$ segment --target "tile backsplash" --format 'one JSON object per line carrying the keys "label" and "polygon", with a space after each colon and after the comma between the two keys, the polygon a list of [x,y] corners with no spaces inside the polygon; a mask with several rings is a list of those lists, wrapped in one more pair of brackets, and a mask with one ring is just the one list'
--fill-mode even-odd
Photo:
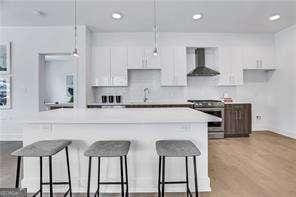
{"label": "tile backsplash", "polygon": [[236,92],[236,87],[218,87],[218,77],[194,77],[188,78],[188,87],[165,87],[161,86],[161,74],[160,70],[128,70],[128,87],[94,87],[94,102],[101,102],[101,95],[122,95],[122,102],[142,102],[144,97],[144,89],[147,88],[149,89],[148,101],[184,101],[190,98],[197,99],[220,99],[225,91],[231,96],[235,96]]}

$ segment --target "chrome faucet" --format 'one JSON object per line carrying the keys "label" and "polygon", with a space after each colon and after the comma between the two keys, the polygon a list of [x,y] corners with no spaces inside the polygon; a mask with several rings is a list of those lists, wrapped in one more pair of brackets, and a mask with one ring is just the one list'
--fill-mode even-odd
{"label": "chrome faucet", "polygon": [[150,89],[146,88],[144,90],[144,97],[143,101],[146,102],[148,101],[148,98],[149,90]]}

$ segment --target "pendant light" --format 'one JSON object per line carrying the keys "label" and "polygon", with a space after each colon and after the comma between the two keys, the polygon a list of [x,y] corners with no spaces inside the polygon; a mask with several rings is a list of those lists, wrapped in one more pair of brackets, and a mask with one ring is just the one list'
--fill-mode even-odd
{"label": "pendant light", "polygon": [[72,53],[74,57],[79,57],[78,49],[77,44],[77,37],[78,39],[77,32],[77,4],[76,0],[74,0],[74,46],[75,44],[74,48],[73,53]]}
{"label": "pendant light", "polygon": [[156,56],[158,55],[158,51],[157,40],[157,36],[158,30],[157,23],[156,8],[156,0],[154,0],[154,24],[153,28],[154,32],[154,46],[153,55]]}

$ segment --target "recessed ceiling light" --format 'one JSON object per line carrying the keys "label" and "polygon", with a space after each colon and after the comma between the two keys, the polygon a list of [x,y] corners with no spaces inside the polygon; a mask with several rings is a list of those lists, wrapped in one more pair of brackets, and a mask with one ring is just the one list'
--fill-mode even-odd
{"label": "recessed ceiling light", "polygon": [[270,21],[274,21],[280,19],[280,15],[278,14],[273,14],[275,15],[271,15],[269,18]]}
{"label": "recessed ceiling light", "polygon": [[112,18],[118,20],[122,18],[124,16],[120,13],[112,13]]}
{"label": "recessed ceiling light", "polygon": [[203,14],[195,14],[192,16],[193,20],[198,20],[202,18],[203,16]]}

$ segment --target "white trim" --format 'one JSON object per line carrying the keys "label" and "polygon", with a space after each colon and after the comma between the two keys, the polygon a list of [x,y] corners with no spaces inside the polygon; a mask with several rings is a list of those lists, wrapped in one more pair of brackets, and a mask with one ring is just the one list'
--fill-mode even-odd
{"label": "white trim", "polygon": [[273,128],[268,131],[270,131],[274,133],[275,133],[286,136],[286,137],[290,137],[291,138],[296,139],[296,132],[294,131],[295,132],[291,131],[283,131],[280,129]]}
{"label": "white trim", "polygon": [[[157,188],[157,176],[154,180],[146,179],[142,180],[144,187],[133,187],[133,180],[129,180],[129,193],[157,193],[158,189]],[[72,193],[86,193],[87,188],[86,187],[87,183],[87,179],[81,178],[82,179],[76,178],[72,178]],[[32,189],[27,191],[30,193],[33,193],[37,191],[39,186],[39,178],[30,178],[28,179],[23,179],[21,183],[22,187],[26,188],[30,188]],[[207,177],[198,178],[198,188],[199,192],[210,192],[211,190],[210,183],[210,179]],[[100,192],[105,193],[120,193],[120,186],[107,185],[109,186],[101,186]],[[166,185],[166,192],[184,192],[185,190],[184,185],[173,185],[175,186]],[[61,185],[63,186],[54,186],[54,192],[60,193],[66,191],[67,186]],[[95,192],[97,183],[97,181],[94,177],[91,181],[91,192]],[[192,192],[194,192],[194,183],[193,178],[190,182],[190,187]],[[46,187],[44,192],[48,192],[48,188]],[[111,181],[119,181],[117,180],[108,180]],[[26,186],[30,185],[30,187]],[[153,183],[153,185],[150,184]]]}

